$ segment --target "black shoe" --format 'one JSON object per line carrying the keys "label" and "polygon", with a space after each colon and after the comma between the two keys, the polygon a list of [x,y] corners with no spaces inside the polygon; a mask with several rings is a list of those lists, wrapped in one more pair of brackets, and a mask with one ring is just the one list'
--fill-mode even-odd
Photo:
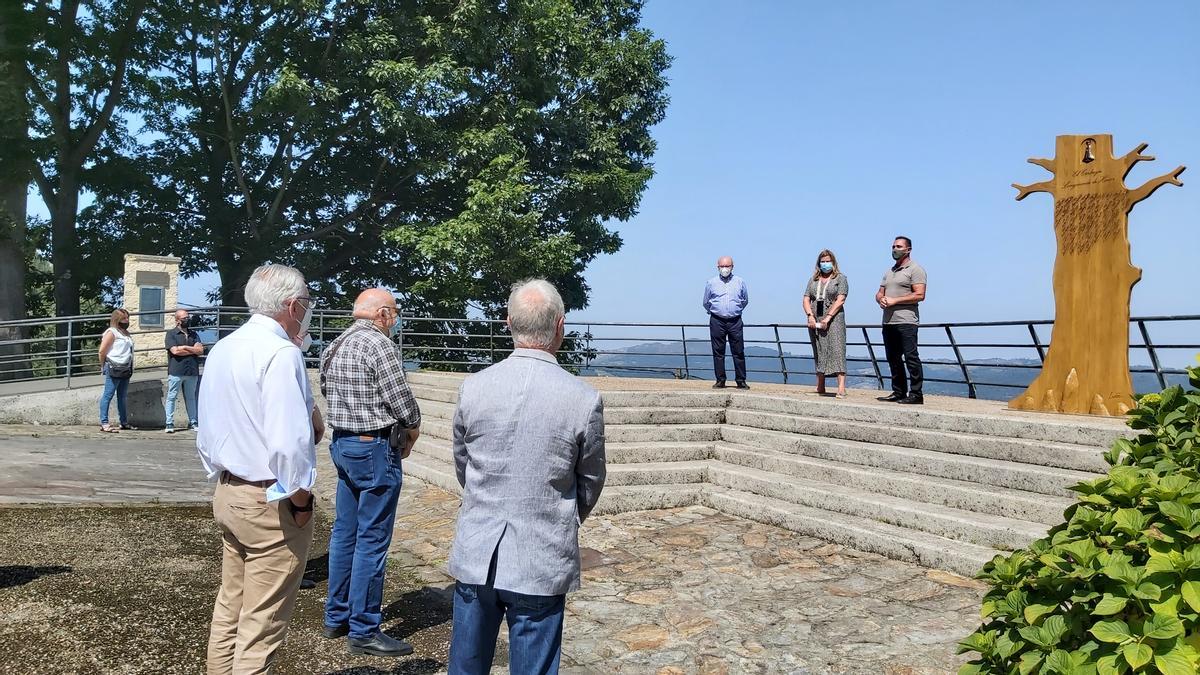
{"label": "black shoe", "polygon": [[744,381],[740,381],[736,383],[736,387],[739,389],[746,389],[748,390],[750,388],[748,384]]}
{"label": "black shoe", "polygon": [[413,651],[413,646],[406,642],[389,636],[382,632],[379,632],[367,639],[353,638],[348,639],[348,649],[351,654],[359,654],[388,657],[398,657],[410,655]]}
{"label": "black shoe", "polygon": [[317,583],[313,580],[306,577],[302,577],[299,588],[302,590],[306,590],[311,589],[316,587]]}
{"label": "black shoe", "polygon": [[347,636],[349,632],[349,628],[348,624],[343,624],[337,627],[333,627],[326,625],[323,626],[323,636],[328,639],[334,639]]}
{"label": "black shoe", "polygon": [[905,395],[893,392],[893,393],[887,396],[881,397],[877,397],[877,401],[892,402],[897,402],[906,397]]}
{"label": "black shoe", "polygon": [[905,397],[898,400],[897,403],[904,404],[914,404],[918,405],[923,404],[923,396],[919,394],[911,394]]}
{"label": "black shoe", "polygon": [[726,386],[725,381],[721,380],[717,380],[713,385],[712,388],[716,389],[725,388]]}

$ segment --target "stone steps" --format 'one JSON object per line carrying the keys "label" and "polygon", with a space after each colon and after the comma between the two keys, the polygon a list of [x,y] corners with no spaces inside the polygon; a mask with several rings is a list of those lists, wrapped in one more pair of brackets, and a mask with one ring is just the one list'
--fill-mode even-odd
{"label": "stone steps", "polygon": [[[1017,548],[1046,533],[1047,523],[1039,523],[907,498],[846,484],[762,469],[739,462],[726,462],[723,458],[740,459],[733,454],[753,455],[753,450],[720,445],[716,448],[724,457],[712,460],[646,462],[629,464],[609,462],[605,496],[609,487],[699,484],[710,484],[790,503],[871,519],[958,540],[999,549]],[[445,475],[434,477],[440,486],[452,481],[457,488],[450,445],[444,441],[421,438],[406,464],[407,472],[414,460],[438,470]]]}
{"label": "stone steps", "polygon": [[1047,525],[974,512],[872,492],[863,489],[789,476],[714,460],[708,463],[708,479],[711,484],[789,503],[872,520],[991,548],[1009,550],[1022,547],[1032,540],[1045,535]]}
{"label": "stone steps", "polygon": [[1062,520],[1062,512],[1074,502],[1068,498],[997,487],[986,484],[930,476],[886,469],[721,442],[714,445],[714,458],[723,462],[771,472],[784,476],[792,476],[965,510],[1052,525]]}
{"label": "stone steps", "polygon": [[1067,488],[1078,482],[1095,478],[1097,474],[1028,464],[862,442],[825,438],[775,431],[769,431],[726,425],[721,428],[722,439],[735,444],[791,453],[833,461],[996,486],[1061,497],[1073,495]]}
{"label": "stone steps", "polygon": [[[1067,488],[1108,469],[1101,455],[1114,438],[1130,432],[1112,421],[1081,418],[1050,419],[998,410],[989,414],[767,394],[720,391],[625,391],[605,391],[608,480],[596,513],[615,513],[701,504],[729,514],[785,528],[859,549],[970,575],[999,551],[1023,547],[1059,522],[1074,496]],[[408,377],[424,413],[423,435],[404,467],[413,476],[459,494],[450,444],[452,421],[461,375],[417,373]]]}
{"label": "stone steps", "polygon": [[725,421],[734,426],[902,447],[1090,472],[1101,472],[1107,469],[1101,448],[1080,445],[937,430],[919,429],[851,421],[827,417],[810,417],[791,414],[769,413],[738,410],[728,410]]}
{"label": "stone steps", "polygon": [[1081,445],[1091,447],[1108,448],[1116,437],[1133,435],[1119,419],[1104,419],[1079,416],[1038,415],[1029,413],[1013,414],[981,414],[938,410],[925,406],[901,406],[893,404],[867,404],[817,398],[759,395],[740,395],[730,401],[730,411],[772,413],[836,419],[894,428],[920,429]]}
{"label": "stone steps", "polygon": [[877,553],[892,558],[951,571],[971,577],[998,552],[993,549],[854,516],[789,503],[722,487],[709,485],[705,489],[705,505],[728,514],[779,527],[840,544],[862,551]]}

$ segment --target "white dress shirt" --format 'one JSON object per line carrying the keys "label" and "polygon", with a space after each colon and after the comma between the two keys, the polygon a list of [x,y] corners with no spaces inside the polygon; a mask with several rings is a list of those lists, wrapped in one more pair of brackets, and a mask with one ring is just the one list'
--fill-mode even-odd
{"label": "white dress shirt", "polygon": [[225,471],[248,481],[276,481],[266,492],[269,502],[284,498],[301,489],[310,490],[315,480],[316,460],[311,415],[314,404],[302,353],[289,339],[279,323],[268,317],[254,314],[247,323],[219,341],[209,350],[199,392],[199,417],[202,423],[197,436],[198,453],[211,481]]}

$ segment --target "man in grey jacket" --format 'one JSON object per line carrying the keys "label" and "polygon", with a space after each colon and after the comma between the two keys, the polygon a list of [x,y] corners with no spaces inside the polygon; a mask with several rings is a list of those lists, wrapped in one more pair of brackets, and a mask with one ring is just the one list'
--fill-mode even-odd
{"label": "man in grey jacket", "polygon": [[555,355],[564,340],[564,303],[554,287],[542,279],[515,284],[509,299],[507,320],[516,347],[509,358],[467,378],[461,388],[454,420],[453,449],[458,479],[464,490],[449,566],[456,583],[449,669],[450,674],[489,673],[501,620],[508,619],[510,673],[557,673],[559,665],[565,594],[580,587],[578,528],[598,501],[606,476],[603,409],[600,395],[589,385],[559,368]]}

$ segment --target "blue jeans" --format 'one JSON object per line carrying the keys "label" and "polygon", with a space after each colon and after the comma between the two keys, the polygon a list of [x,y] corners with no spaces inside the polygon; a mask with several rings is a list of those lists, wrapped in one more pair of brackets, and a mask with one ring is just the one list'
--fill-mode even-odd
{"label": "blue jeans", "polygon": [[530,595],[495,589],[489,585],[465,584],[457,581],[454,595],[453,621],[448,670],[449,675],[484,675],[490,672],[501,619],[507,618],[509,629],[509,673],[548,675],[559,673],[565,595],[546,596]]}
{"label": "blue jeans", "polygon": [[114,394],[116,395],[119,420],[120,425],[127,425],[128,421],[126,397],[130,378],[113,378],[107,374],[107,366],[105,366],[105,385],[99,403],[99,416],[101,425],[109,425],[109,409]]}
{"label": "blue jeans", "polygon": [[185,404],[188,414],[190,426],[197,426],[197,401],[198,377],[194,375],[179,376],[169,375],[167,395],[165,406],[166,428],[173,428],[174,413],[179,390],[182,385]]}
{"label": "blue jeans", "polygon": [[369,638],[380,630],[385,563],[392,535],[397,503],[402,483],[402,470],[398,453],[392,451],[386,437],[364,440],[357,434],[335,431],[330,450],[338,475],[335,509],[336,514],[329,545],[329,565],[328,596],[325,609],[325,625],[332,627],[348,624],[350,638]]}

